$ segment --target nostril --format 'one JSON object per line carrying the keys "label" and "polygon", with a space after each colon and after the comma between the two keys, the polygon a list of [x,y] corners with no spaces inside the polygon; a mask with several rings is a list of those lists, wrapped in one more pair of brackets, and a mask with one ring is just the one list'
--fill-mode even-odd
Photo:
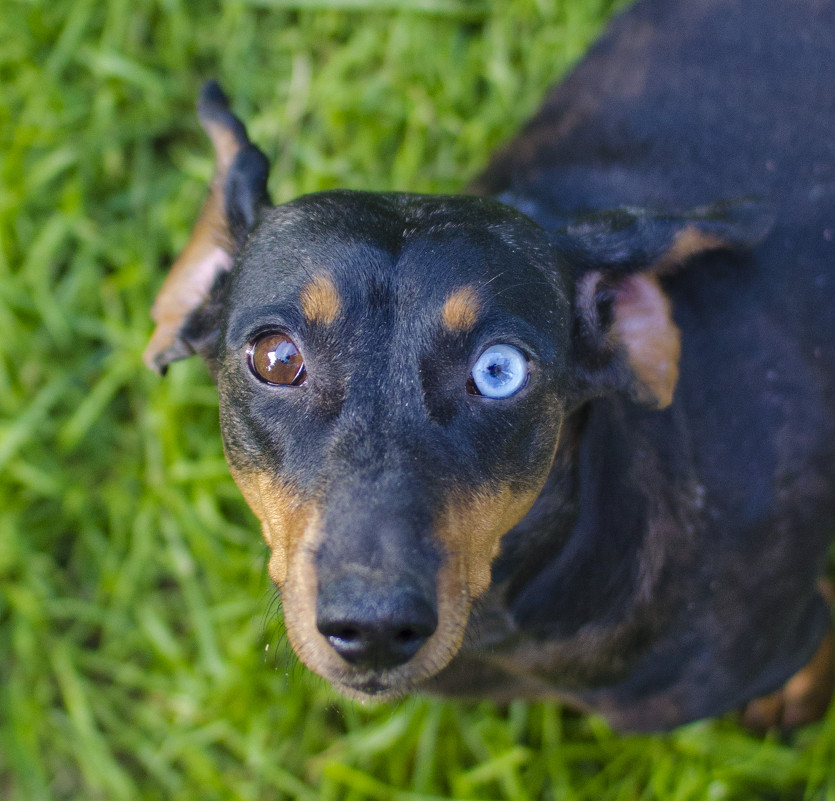
{"label": "nostril", "polygon": [[414,622],[393,631],[392,638],[394,641],[404,646],[416,644],[420,645],[434,633],[437,623],[434,613],[422,622]]}
{"label": "nostril", "polygon": [[397,654],[401,663],[407,661],[412,658],[434,632],[435,626],[425,626],[405,627],[400,629],[393,633],[391,644],[391,650],[393,654]]}
{"label": "nostril", "polygon": [[352,626],[342,626],[338,625],[332,626],[320,626],[320,632],[329,639],[333,638],[349,642],[357,640],[362,636],[358,627]]}
{"label": "nostril", "polygon": [[363,634],[360,628],[354,625],[344,625],[338,622],[330,624],[320,621],[318,627],[320,631],[334,649],[350,662],[350,657],[354,652],[363,648]]}
{"label": "nostril", "polygon": [[410,628],[406,628],[399,631],[394,635],[394,639],[398,642],[404,644],[408,644],[413,642],[417,639],[421,639],[421,635],[415,630]]}

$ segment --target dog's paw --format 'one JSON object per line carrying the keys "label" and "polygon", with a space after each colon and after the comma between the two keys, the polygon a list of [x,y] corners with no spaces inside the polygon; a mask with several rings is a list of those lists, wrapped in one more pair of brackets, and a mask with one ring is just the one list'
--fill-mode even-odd
{"label": "dog's paw", "polygon": [[774,729],[791,729],[819,720],[826,712],[835,688],[835,636],[831,627],[818,650],[808,664],[798,672],[779,690],[753,700],[744,707],[741,713],[742,722],[748,728],[762,732]]}

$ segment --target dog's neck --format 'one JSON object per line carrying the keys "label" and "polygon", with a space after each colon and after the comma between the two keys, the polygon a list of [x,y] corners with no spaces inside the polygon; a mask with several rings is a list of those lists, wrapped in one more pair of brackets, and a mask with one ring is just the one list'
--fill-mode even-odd
{"label": "dog's neck", "polygon": [[[506,639],[508,645],[522,632],[564,644],[567,674],[582,673],[586,681],[595,673],[616,674],[638,655],[648,635],[666,626],[678,611],[688,583],[699,578],[682,565],[691,563],[693,520],[698,513],[699,491],[690,461],[676,454],[687,453],[685,432],[672,412],[653,412],[636,406],[623,396],[590,401],[567,418],[554,466],[539,498],[527,516],[505,538],[501,555],[494,566],[494,593],[502,595],[500,603],[510,609]],[[590,637],[600,640],[598,653],[611,652],[613,658],[592,666],[574,664],[575,644]],[[490,637],[501,649],[499,631]],[[676,585],[668,578],[673,573],[681,579]],[[647,604],[651,597],[663,603]],[[650,426],[647,417],[657,416]]]}

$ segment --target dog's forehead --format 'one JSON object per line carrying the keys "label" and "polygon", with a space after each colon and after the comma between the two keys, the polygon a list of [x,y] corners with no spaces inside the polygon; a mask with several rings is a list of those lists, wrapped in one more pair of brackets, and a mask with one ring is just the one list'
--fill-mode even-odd
{"label": "dog's forehead", "polygon": [[437,308],[450,328],[468,328],[486,304],[516,306],[535,316],[541,299],[547,299],[550,308],[564,297],[544,234],[535,223],[506,205],[478,197],[454,197],[332,191],[306,196],[268,211],[238,258],[233,277],[233,306],[300,304],[308,320],[329,321],[341,310],[384,302],[384,297],[399,303]]}

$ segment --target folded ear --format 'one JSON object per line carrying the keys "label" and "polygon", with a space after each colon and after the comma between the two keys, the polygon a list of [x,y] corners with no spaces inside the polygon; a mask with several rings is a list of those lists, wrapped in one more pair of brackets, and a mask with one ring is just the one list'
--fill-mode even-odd
{"label": "folded ear", "polygon": [[551,236],[552,241],[573,266],[575,279],[573,344],[578,397],[588,398],[614,390],[628,390],[637,401],[660,409],[671,404],[677,380],[682,336],[673,319],[671,304],[659,278],[680,268],[696,256],[716,250],[749,251],[766,236],[774,217],[768,208],[751,200],[738,200],[698,209],[684,216],[664,216],[630,208],[588,217]]}
{"label": "folded ear", "polygon": [[216,342],[219,320],[209,307],[212,290],[230,269],[237,251],[254,225],[260,208],[269,203],[266,187],[268,168],[266,157],[248,138],[245,127],[230,110],[227,98],[217,83],[211,81],[204,85],[198,103],[199,120],[214,145],[216,164],[211,189],[189,241],[170,271],[156,299],[151,314],[156,327],[144,354],[145,364],[163,374],[172,361],[197,353],[208,359]]}

